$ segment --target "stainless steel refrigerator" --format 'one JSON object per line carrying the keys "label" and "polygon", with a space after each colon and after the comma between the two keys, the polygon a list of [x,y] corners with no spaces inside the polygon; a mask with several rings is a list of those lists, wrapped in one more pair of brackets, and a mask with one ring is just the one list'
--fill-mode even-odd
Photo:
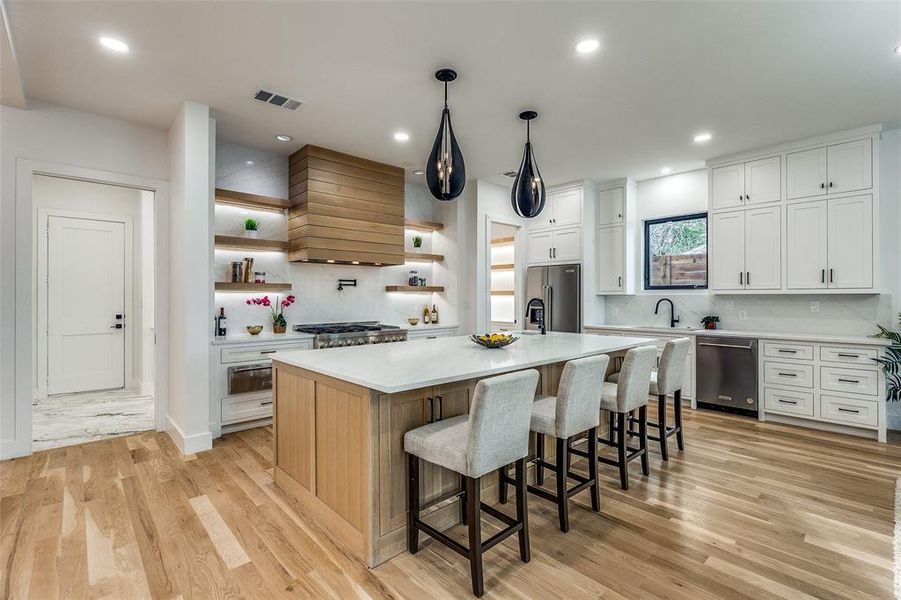
{"label": "stainless steel refrigerator", "polygon": [[[529,267],[527,271],[525,294],[525,306],[532,298],[540,298],[544,303],[545,326],[548,331],[570,332],[579,333],[582,325],[581,306],[582,289],[581,272],[581,265],[577,264]],[[526,329],[538,330],[542,315],[538,306],[533,306],[528,309],[525,320]]]}

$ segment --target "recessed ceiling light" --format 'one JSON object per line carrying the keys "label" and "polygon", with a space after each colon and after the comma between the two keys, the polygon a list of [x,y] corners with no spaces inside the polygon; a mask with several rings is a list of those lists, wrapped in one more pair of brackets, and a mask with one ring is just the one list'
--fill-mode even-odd
{"label": "recessed ceiling light", "polygon": [[670,167],[664,167],[661,169],[661,173],[665,175],[666,174],[668,174],[672,172],[672,168]]}
{"label": "recessed ceiling light", "polygon": [[600,46],[600,42],[596,39],[591,38],[589,39],[584,39],[577,42],[574,47],[576,52],[580,54],[589,54],[594,52],[598,50]]}
{"label": "recessed ceiling light", "polygon": [[275,136],[275,139],[281,142],[287,143],[292,141],[293,137],[289,135],[285,134],[279,134]]}
{"label": "recessed ceiling light", "polygon": [[900,44],[894,48],[894,53],[898,55],[901,55],[901,44]]}
{"label": "recessed ceiling light", "polygon": [[118,53],[125,53],[129,51],[129,46],[124,42],[116,38],[105,36],[101,36],[98,41],[105,48]]}
{"label": "recessed ceiling light", "polygon": [[419,169],[412,171],[413,174],[419,176],[423,175],[424,173],[424,171],[420,169]]}
{"label": "recessed ceiling light", "polygon": [[408,141],[410,137],[406,132],[396,132],[393,136],[396,141],[403,142]]}
{"label": "recessed ceiling light", "polygon": [[704,132],[706,133],[701,133],[694,136],[694,142],[699,143],[710,141],[712,138],[712,134]]}
{"label": "recessed ceiling light", "polygon": [[244,162],[246,166],[253,166],[255,165],[255,161],[251,160],[245,160]]}

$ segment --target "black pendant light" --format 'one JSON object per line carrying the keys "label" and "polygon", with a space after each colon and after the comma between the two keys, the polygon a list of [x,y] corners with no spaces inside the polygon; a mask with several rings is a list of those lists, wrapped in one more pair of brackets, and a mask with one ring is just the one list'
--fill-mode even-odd
{"label": "black pendant light", "polygon": [[425,173],[427,186],[434,197],[442,201],[449,201],[454,199],[462,193],[466,180],[464,160],[451,126],[450,113],[447,103],[447,84],[457,78],[457,73],[451,69],[441,69],[435,73],[436,79],[444,83],[445,101],[439,128],[434,144],[428,159]]}
{"label": "black pendant light", "polygon": [[530,121],[538,116],[537,111],[527,111],[520,113],[519,118],[525,120],[527,124],[527,139],[524,149],[522,161],[513,185],[511,198],[514,211],[520,216],[526,218],[533,218],[539,215],[544,208],[546,199],[545,186],[539,172],[530,140]]}

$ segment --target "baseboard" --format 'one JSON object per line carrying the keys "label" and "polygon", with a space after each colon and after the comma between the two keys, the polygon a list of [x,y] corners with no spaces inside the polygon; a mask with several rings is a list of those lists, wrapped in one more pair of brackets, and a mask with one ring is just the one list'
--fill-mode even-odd
{"label": "baseboard", "polygon": [[184,455],[192,454],[198,452],[212,449],[212,435],[209,431],[197,434],[186,436],[180,428],[172,421],[171,417],[167,416],[167,433],[182,453]]}
{"label": "baseboard", "polygon": [[30,442],[24,443],[14,439],[0,442],[0,460],[4,460],[26,456],[32,454],[32,447]]}

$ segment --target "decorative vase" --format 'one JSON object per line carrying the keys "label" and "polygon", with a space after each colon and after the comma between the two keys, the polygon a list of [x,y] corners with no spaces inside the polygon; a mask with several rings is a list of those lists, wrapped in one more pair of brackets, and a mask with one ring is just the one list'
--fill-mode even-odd
{"label": "decorative vase", "polygon": [[272,326],[273,332],[275,334],[282,334],[286,333],[286,324],[282,323],[281,324],[277,323],[274,322]]}
{"label": "decorative vase", "polygon": [[709,330],[713,330],[716,329],[716,322],[707,322],[705,323],[704,324],[704,328]]}
{"label": "decorative vase", "polygon": [[245,230],[245,236],[248,238],[253,239],[257,239],[258,235],[258,231],[256,230]]}

